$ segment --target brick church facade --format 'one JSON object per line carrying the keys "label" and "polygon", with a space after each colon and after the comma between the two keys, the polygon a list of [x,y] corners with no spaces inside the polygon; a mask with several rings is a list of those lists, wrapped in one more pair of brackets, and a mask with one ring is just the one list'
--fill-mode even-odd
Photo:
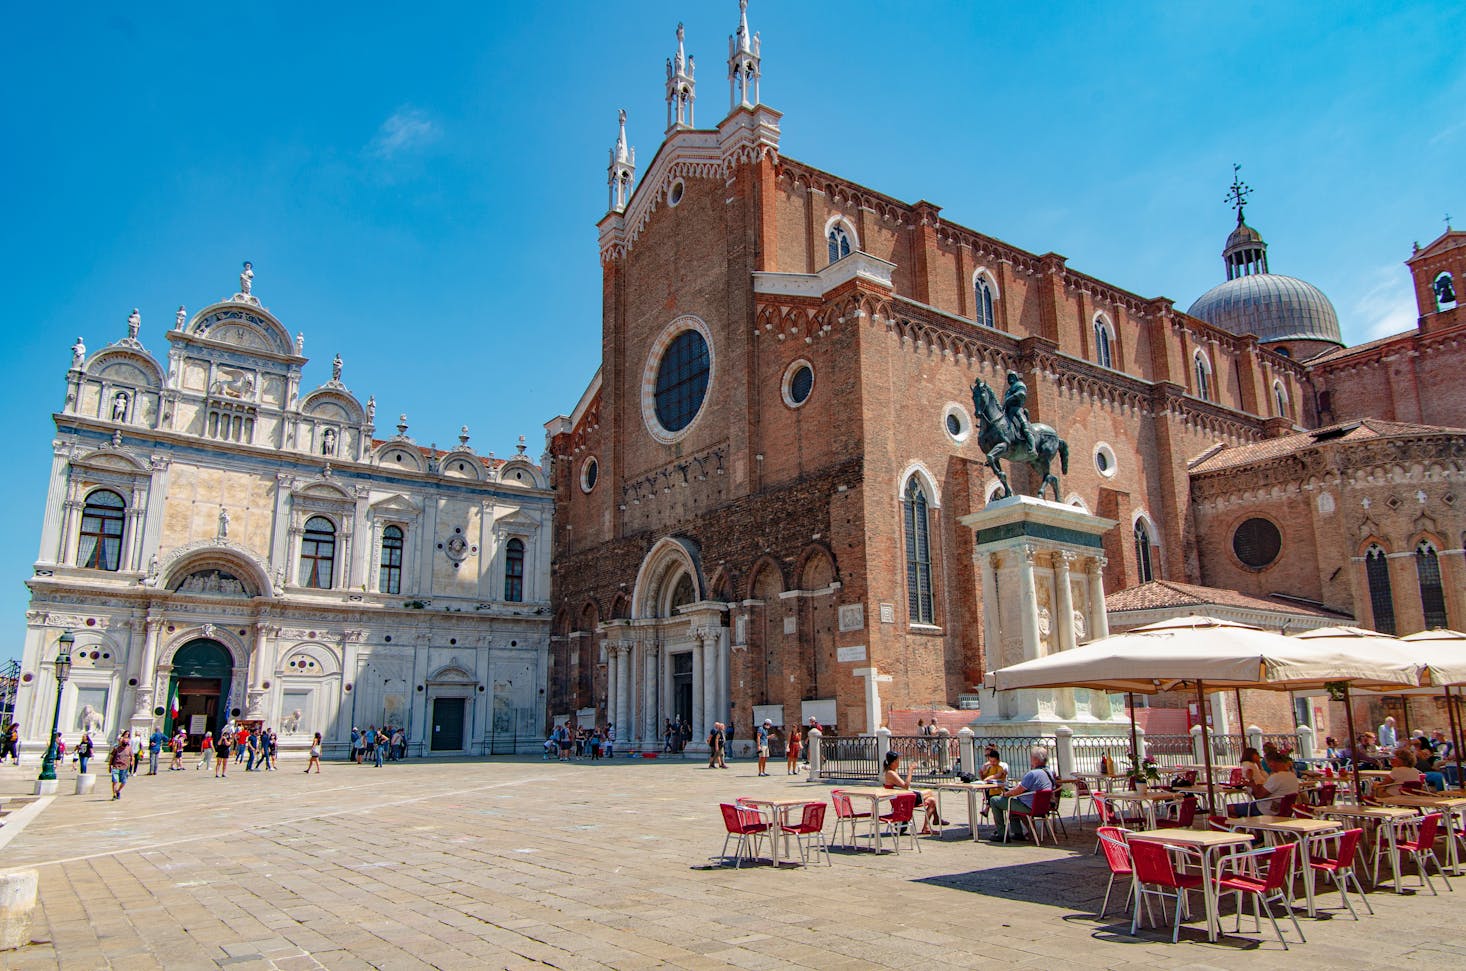
{"label": "brick church facade", "polygon": [[[640,179],[624,128],[609,161],[610,209],[599,225],[603,294],[602,365],[572,412],[546,425],[556,494],[549,715],[616,724],[619,744],[656,746],[667,719],[690,721],[699,737],[717,719],[743,737],[765,716],[782,725],[815,716],[845,733],[872,731],[896,709],[957,705],[984,677],[983,603],[970,534],[957,519],[982,507],[999,487],[977,444],[972,386],[981,380],[1001,394],[1011,371],[1026,384],[1032,421],[1052,424],[1068,442],[1061,500],[1118,522],[1106,537],[1102,584],[1112,594],[1161,579],[1277,598],[1279,611],[1382,625],[1385,602],[1400,634],[1436,622],[1465,627],[1466,399],[1459,384],[1466,328],[1452,289],[1466,271],[1466,233],[1449,232],[1410,258],[1422,307],[1417,331],[1346,349],[1327,299],[1305,283],[1267,273],[1265,244],[1241,217],[1225,252],[1229,281],[1184,313],[1165,298],[1139,296],[1082,273],[1056,253],[1033,254],[947,220],[932,202],[903,202],[780,154],[781,114],[760,100],[761,49],[745,18],[729,45],[730,110],[714,128],[695,127],[693,66],[682,45],[667,66],[668,131]],[[1013,487],[1035,491],[1020,469]]]}

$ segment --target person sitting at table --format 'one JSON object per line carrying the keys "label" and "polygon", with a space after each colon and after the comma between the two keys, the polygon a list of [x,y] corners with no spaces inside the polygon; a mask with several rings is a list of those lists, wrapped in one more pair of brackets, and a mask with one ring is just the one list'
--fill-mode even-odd
{"label": "person sitting at table", "polygon": [[1391,757],[1388,778],[1376,784],[1374,788],[1374,795],[1390,795],[1399,794],[1407,783],[1421,785],[1425,783],[1425,776],[1415,765],[1415,758],[1410,748],[1402,745]]}
{"label": "person sitting at table", "polygon": [[906,790],[912,792],[917,798],[917,802],[925,812],[924,824],[920,835],[930,835],[933,821],[940,825],[948,824],[938,816],[935,796],[925,794],[911,787],[910,782],[910,772],[903,778],[899,771],[900,753],[892,749],[885,754],[883,766],[883,785],[885,789]]}
{"label": "person sitting at table", "polygon": [[[992,798],[989,803],[994,819],[995,830],[990,839],[997,842],[1004,841],[1004,832],[1009,823],[1009,808],[1017,801],[1023,808],[1014,810],[1014,814],[1031,814],[1035,792],[1057,789],[1055,776],[1047,769],[1048,750],[1041,746],[1036,746],[1030,750],[1030,768],[1017,785]],[[1008,833],[1008,839],[1027,839],[1021,828],[1017,831]]]}
{"label": "person sitting at table", "polygon": [[1243,785],[1249,787],[1261,786],[1266,781],[1267,773],[1262,767],[1264,760],[1256,748],[1252,747],[1246,747],[1243,752],[1240,763],[1243,777]]}
{"label": "person sitting at table", "polygon": [[1009,772],[1008,766],[1002,762],[999,751],[994,748],[987,748],[984,754],[985,760],[980,769],[979,778],[983,781],[999,783],[1006,783]]}
{"label": "person sitting at table", "polygon": [[1355,759],[1361,769],[1377,769],[1384,757],[1380,750],[1373,732],[1364,732],[1358,736],[1354,747]]}
{"label": "person sitting at table", "polygon": [[1445,760],[1452,759],[1454,752],[1454,743],[1446,739],[1444,731],[1440,729],[1434,729],[1430,734],[1431,747],[1439,759]]}
{"label": "person sitting at table", "polygon": [[1415,738],[1415,766],[1422,774],[1427,785],[1436,792],[1444,791],[1446,780],[1443,770],[1442,760],[1428,739],[1423,736]]}
{"label": "person sitting at table", "polygon": [[1240,805],[1229,806],[1227,812],[1229,816],[1256,816],[1277,814],[1284,797],[1291,795],[1296,797],[1300,791],[1300,783],[1289,754],[1275,752],[1268,762],[1270,771],[1262,784],[1249,787],[1254,801]]}

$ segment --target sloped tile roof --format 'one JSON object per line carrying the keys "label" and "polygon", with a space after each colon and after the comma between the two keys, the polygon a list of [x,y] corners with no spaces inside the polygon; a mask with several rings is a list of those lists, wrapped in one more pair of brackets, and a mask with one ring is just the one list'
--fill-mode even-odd
{"label": "sloped tile roof", "polygon": [[1149,582],[1125,589],[1108,596],[1106,603],[1108,612],[1116,612],[1197,607],[1216,605],[1242,609],[1289,613],[1313,617],[1334,619],[1346,615],[1290,600],[1256,597],[1231,590],[1200,585],[1163,580]]}
{"label": "sloped tile roof", "polygon": [[1321,428],[1240,446],[1224,447],[1207,454],[1190,467],[1190,474],[1202,474],[1275,459],[1327,444],[1338,442],[1351,443],[1381,438],[1445,433],[1466,434],[1466,430],[1432,425],[1414,424],[1368,418],[1343,422]]}

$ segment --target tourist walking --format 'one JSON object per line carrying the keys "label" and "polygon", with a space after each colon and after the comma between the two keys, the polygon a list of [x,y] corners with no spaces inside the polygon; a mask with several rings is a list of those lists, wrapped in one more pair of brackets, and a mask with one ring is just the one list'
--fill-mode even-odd
{"label": "tourist walking", "polygon": [[247,726],[241,725],[236,734],[235,739],[236,755],[235,759],[236,763],[243,761],[247,753],[249,739],[252,734]]}
{"label": "tourist walking", "polygon": [[311,773],[311,768],[314,767],[317,774],[320,774],[320,762],[322,742],[322,737],[320,732],[314,733],[312,744],[309,751],[309,760],[305,772],[307,774]]}
{"label": "tourist walking", "polygon": [[108,753],[107,762],[111,777],[113,800],[119,800],[129,776],[129,766],[133,761],[133,753],[130,741],[130,732],[124,729],[119,735],[115,744]]}
{"label": "tourist walking", "polygon": [[89,760],[93,757],[94,745],[89,732],[84,732],[77,746],[76,754],[80,774],[87,774]]}
{"label": "tourist walking", "polygon": [[772,719],[765,719],[757,732],[758,776],[767,776],[767,762],[770,746],[770,732],[772,728]]}
{"label": "tourist walking", "polygon": [[798,767],[802,745],[800,729],[796,724],[790,731],[787,746],[787,774],[794,775],[798,774]]}
{"label": "tourist walking", "polygon": [[227,771],[231,749],[231,743],[234,738],[233,734],[226,729],[220,736],[217,747],[216,759],[214,765],[214,774],[216,778],[227,777]]}
{"label": "tourist walking", "polygon": [[172,757],[168,771],[183,771],[183,754],[187,739],[187,734],[180,728],[174,735],[170,742]]}
{"label": "tourist walking", "polygon": [[383,766],[385,752],[388,742],[388,738],[386,734],[380,731],[376,731],[374,737],[372,746],[373,760],[373,766],[379,768]]}
{"label": "tourist walking", "polygon": [[256,771],[256,763],[259,757],[259,740],[260,736],[258,732],[248,734],[245,741],[246,753],[246,772]]}
{"label": "tourist walking", "polygon": [[200,759],[195,768],[196,772],[201,768],[206,770],[212,768],[215,753],[212,732],[206,730],[202,737],[200,745]]}
{"label": "tourist walking", "polygon": [[608,723],[606,727],[604,739],[602,747],[604,757],[610,759],[614,757],[615,741],[615,730],[614,723]]}
{"label": "tourist walking", "polygon": [[720,722],[715,722],[706,741],[709,747],[709,768],[727,768],[724,756],[726,745],[726,738],[724,725]]}
{"label": "tourist walking", "polygon": [[160,756],[163,745],[168,741],[168,737],[159,728],[155,728],[148,741],[149,766],[148,775],[153,776],[157,774]]}
{"label": "tourist walking", "polygon": [[359,727],[353,726],[351,734],[351,751],[350,760],[360,765],[362,759],[362,755],[364,748],[363,734]]}

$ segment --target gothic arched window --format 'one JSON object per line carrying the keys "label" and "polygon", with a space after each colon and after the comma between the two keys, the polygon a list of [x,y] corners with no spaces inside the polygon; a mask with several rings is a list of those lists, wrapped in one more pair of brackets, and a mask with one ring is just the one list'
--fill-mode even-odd
{"label": "gothic arched window", "polygon": [[1134,525],[1134,540],[1137,568],[1138,582],[1149,582],[1155,580],[1152,557],[1152,539],[1148,528],[1144,520],[1138,518]]}
{"label": "gothic arched window", "polygon": [[903,508],[909,616],[911,623],[932,624],[934,619],[929,530],[928,499],[915,474],[909,480],[904,493]]}
{"label": "gothic arched window", "polygon": [[313,516],[306,521],[302,538],[300,562],[300,584],[305,587],[321,589],[331,589],[333,585],[334,559],[336,540],[336,527],[330,520],[321,516]]}
{"label": "gothic arched window", "polygon": [[120,554],[124,525],[125,501],[116,492],[103,489],[94,491],[87,496],[83,508],[77,558],[79,565],[86,568],[115,572],[120,569]]}
{"label": "gothic arched window", "polygon": [[1095,339],[1096,363],[1105,368],[1113,368],[1112,339],[1112,334],[1108,320],[1101,314],[1094,319],[1094,335]]}
{"label": "gothic arched window", "polygon": [[829,262],[833,263],[849,255],[852,251],[851,239],[849,234],[843,226],[837,224],[831,228],[827,236]]}
{"label": "gothic arched window", "polygon": [[1196,381],[1196,397],[1206,401],[1213,401],[1212,376],[1212,368],[1204,353],[1197,351],[1194,358],[1194,365]]}
{"label": "gothic arched window", "polygon": [[524,578],[525,544],[520,538],[513,538],[508,541],[505,548],[505,575],[504,600],[508,602],[522,602],[524,598]]}
{"label": "gothic arched window", "polygon": [[992,328],[996,327],[994,311],[994,288],[990,280],[980,273],[975,279],[974,287],[975,307],[975,320],[981,326]]}
{"label": "gothic arched window", "polygon": [[1375,630],[1385,634],[1394,635],[1396,628],[1391,582],[1386,552],[1380,547],[1376,545],[1370,547],[1365,556],[1366,574]]}
{"label": "gothic arched window", "polygon": [[1433,545],[1427,541],[1422,541],[1417,547],[1415,555],[1417,574],[1425,624],[1425,629],[1445,628],[1447,624],[1447,616],[1441,574],[1437,552]]}
{"label": "gothic arched window", "polygon": [[1288,413],[1288,398],[1286,390],[1281,381],[1275,381],[1273,387],[1274,401],[1278,417],[1287,417]]}
{"label": "gothic arched window", "polygon": [[404,545],[404,533],[401,527],[394,525],[389,525],[382,532],[379,582],[380,592],[394,595],[401,593],[401,581]]}

